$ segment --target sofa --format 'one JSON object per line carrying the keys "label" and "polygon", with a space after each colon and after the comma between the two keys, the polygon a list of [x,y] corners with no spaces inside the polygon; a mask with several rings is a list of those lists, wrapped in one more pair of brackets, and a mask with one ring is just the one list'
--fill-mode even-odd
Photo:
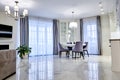
{"label": "sofa", "polygon": [[16,50],[12,49],[14,50],[0,50],[0,80],[3,80],[9,76],[15,73],[16,71]]}

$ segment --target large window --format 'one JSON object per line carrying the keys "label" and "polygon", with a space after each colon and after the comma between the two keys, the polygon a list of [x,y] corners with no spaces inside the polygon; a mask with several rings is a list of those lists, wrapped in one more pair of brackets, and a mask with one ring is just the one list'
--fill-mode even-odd
{"label": "large window", "polygon": [[53,24],[52,20],[44,20],[37,18],[30,18],[29,23],[29,46],[32,47],[32,51],[30,55],[31,56],[40,55],[44,55],[53,54]]}
{"label": "large window", "polygon": [[76,36],[76,32],[75,34],[76,28],[70,28],[69,25],[69,21],[60,21],[60,43],[65,44],[68,42],[75,42],[76,41],[76,37],[75,39]]}
{"label": "large window", "polygon": [[83,38],[84,42],[87,41],[88,43],[88,50],[89,54],[99,54],[98,51],[98,38],[97,34],[98,36],[97,31],[97,18],[96,17],[93,17],[89,18],[83,19]]}

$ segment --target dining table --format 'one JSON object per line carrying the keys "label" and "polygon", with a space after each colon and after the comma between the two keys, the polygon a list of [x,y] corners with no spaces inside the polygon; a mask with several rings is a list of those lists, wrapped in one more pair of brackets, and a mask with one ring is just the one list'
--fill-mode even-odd
{"label": "dining table", "polygon": [[[75,44],[62,44],[63,46],[64,47],[69,49],[69,57],[70,55],[72,52],[71,53],[72,50],[75,46]],[[84,44],[83,42],[83,48],[87,47],[86,46],[85,42]]]}
{"label": "dining table", "polygon": [[[70,50],[72,50],[72,48],[76,45],[74,44],[62,44],[62,45]],[[83,48],[87,46],[85,45],[87,44],[83,43]]]}

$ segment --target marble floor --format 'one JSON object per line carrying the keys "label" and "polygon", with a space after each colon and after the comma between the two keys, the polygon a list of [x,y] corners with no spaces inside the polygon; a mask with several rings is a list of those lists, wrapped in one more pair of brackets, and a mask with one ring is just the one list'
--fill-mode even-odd
{"label": "marble floor", "polygon": [[69,58],[62,56],[60,59],[58,56],[54,56],[50,55],[51,56],[46,56],[30,57],[29,60],[17,61],[17,70],[16,75],[14,75],[8,79],[6,80],[120,80],[120,72],[112,72],[111,69],[111,57],[109,56],[92,56],[88,57],[86,56],[84,61],[82,58]]}

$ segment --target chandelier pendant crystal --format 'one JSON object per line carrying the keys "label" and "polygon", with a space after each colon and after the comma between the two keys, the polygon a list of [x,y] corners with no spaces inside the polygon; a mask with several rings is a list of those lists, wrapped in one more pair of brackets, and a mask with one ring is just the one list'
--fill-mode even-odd
{"label": "chandelier pendant crystal", "polygon": [[75,21],[71,22],[70,21],[69,27],[72,28],[77,28],[77,22],[73,22]]}
{"label": "chandelier pendant crystal", "polygon": [[14,15],[12,14],[11,13],[9,6],[5,6],[5,12],[6,14],[11,16],[12,17],[16,19],[14,20],[18,20],[19,18],[23,18],[28,15],[28,10],[26,9],[25,8],[22,15],[19,15],[19,10],[18,3],[20,2],[16,1],[15,2],[14,11]]}
{"label": "chandelier pendant crystal", "polygon": [[[73,19],[73,21],[69,23],[69,28],[77,28],[77,21],[76,23]],[[72,12],[72,16],[74,14],[73,10]]]}

